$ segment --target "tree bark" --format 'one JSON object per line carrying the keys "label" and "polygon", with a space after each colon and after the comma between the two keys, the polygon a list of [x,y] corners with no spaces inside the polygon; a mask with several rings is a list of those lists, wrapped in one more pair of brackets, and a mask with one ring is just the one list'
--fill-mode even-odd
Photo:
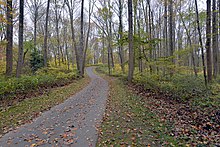
{"label": "tree bark", "polygon": [[59,18],[58,14],[57,10],[58,12],[58,7],[57,0],[55,0],[55,13],[56,27],[55,26],[56,30],[57,41],[57,45],[58,59],[58,65],[61,66],[61,58],[60,47],[60,43],[59,28]]}
{"label": "tree bark", "polygon": [[[174,45],[173,40],[174,40],[173,35],[174,26],[173,25],[173,1],[171,0],[169,0],[169,47],[170,49],[169,50],[170,54],[168,55],[173,56],[174,49]],[[172,56],[172,61],[170,62],[174,63],[173,57]]]}
{"label": "tree bark", "polygon": [[198,5],[197,0],[195,0],[196,12],[196,17],[197,27],[199,35],[199,39],[202,55],[202,60],[203,70],[203,74],[206,87],[207,85],[207,80],[206,67],[205,63],[204,50],[203,46],[202,37],[200,26],[199,18]]}
{"label": "tree bark", "polygon": [[83,31],[84,27],[84,19],[83,21],[84,17],[84,0],[82,0],[81,5],[81,20],[80,27],[81,25],[80,29],[81,27],[80,32],[80,40],[79,55],[79,66],[80,64],[79,68],[80,66],[79,72],[80,76],[84,77],[83,76],[84,72],[83,60],[84,46],[84,35],[83,37],[84,33],[84,29]]}
{"label": "tree bark", "polygon": [[[220,0],[218,0],[218,21],[216,22],[219,22],[218,25],[219,26],[220,26]],[[218,51],[218,66],[220,65],[220,57],[219,59],[220,55],[220,51]],[[218,72],[219,75],[220,73],[220,67],[218,67]],[[219,32],[220,31],[220,27],[217,28],[219,29],[217,29],[218,31],[216,32]],[[217,34],[219,35],[219,33]],[[219,37],[220,36],[218,36],[218,37]]]}
{"label": "tree bark", "polygon": [[91,5],[91,0],[89,2],[89,19],[88,17],[89,21],[88,26],[89,24],[87,32],[85,45],[83,59],[83,73],[84,75],[84,70],[86,62],[86,57],[88,48],[89,38],[90,31],[91,27],[91,15],[93,10],[94,2],[92,6]]}
{"label": "tree bark", "polygon": [[[73,47],[74,47],[76,60],[77,69],[79,69],[79,62],[78,51],[76,45],[75,34],[73,22],[73,8],[72,4],[70,7],[70,4],[68,0],[65,0],[65,2],[68,8],[69,12],[70,21],[71,27],[71,34],[73,35],[71,35]],[[74,52],[72,49],[72,57],[73,55],[72,60],[72,64],[74,67],[74,57],[73,53],[74,55],[73,51]],[[71,0],[71,4],[73,3]]]}
{"label": "tree bark", "polygon": [[47,49],[48,47],[47,42],[48,38],[47,40],[48,36],[48,24],[49,12],[50,4],[50,0],[48,0],[47,5],[46,17],[45,28],[44,43],[44,66],[47,67],[47,55],[48,57],[47,53]]}
{"label": "tree bark", "polygon": [[38,11],[38,6],[37,5],[36,0],[34,0],[34,9],[35,7],[34,16],[34,46],[36,49],[36,44],[37,44],[36,42],[37,38],[36,40],[37,36],[37,25]]}
{"label": "tree bark", "polygon": [[123,45],[121,41],[121,40],[123,37],[123,22],[122,24],[123,19],[122,17],[123,9],[122,0],[119,0],[119,53],[121,68],[123,73],[125,73],[124,64],[124,54]]}
{"label": "tree bark", "polygon": [[132,14],[133,16],[132,9],[132,0],[128,0],[128,15],[129,31],[128,35],[129,43],[129,66],[128,77],[128,81],[131,82],[133,78],[134,68],[134,56],[133,41],[133,20],[132,16],[133,18]]}
{"label": "tree bark", "polygon": [[23,38],[24,22],[23,24],[24,20],[24,0],[20,0],[19,9],[19,44],[18,59],[16,72],[16,76],[17,78],[20,77],[22,71],[23,63]]}
{"label": "tree bark", "polygon": [[[142,55],[141,44],[142,43],[138,43],[138,62],[139,72],[142,73],[143,72],[142,59]],[[141,41],[141,30],[140,26],[141,26],[140,22],[141,16],[141,11],[139,7],[139,15],[137,20],[138,30],[138,34],[139,42]]]}
{"label": "tree bark", "polygon": [[212,30],[212,38],[213,42],[212,46],[213,50],[213,77],[216,78],[218,74],[218,37],[217,22],[217,13],[216,4],[216,0],[213,0],[213,15],[212,19],[213,17]]}
{"label": "tree bark", "polygon": [[212,80],[212,59],[211,44],[211,0],[207,0],[207,13],[206,28],[206,44],[207,60],[207,68],[208,82],[211,82]]}
{"label": "tree bark", "polygon": [[13,17],[12,4],[12,0],[7,0],[7,11],[6,15],[7,23],[7,29],[6,36],[7,40],[6,53],[6,76],[10,76],[12,75],[13,65]]}

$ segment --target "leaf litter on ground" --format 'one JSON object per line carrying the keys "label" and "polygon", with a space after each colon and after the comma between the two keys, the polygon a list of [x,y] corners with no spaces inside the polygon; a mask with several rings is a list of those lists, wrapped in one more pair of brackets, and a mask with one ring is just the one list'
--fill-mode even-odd
{"label": "leaf litter on ground", "polygon": [[190,102],[186,103],[173,100],[170,95],[165,94],[161,93],[155,93],[149,90],[146,90],[143,85],[133,84],[128,84],[128,89],[134,93],[135,93],[141,97],[141,100],[146,108],[150,110],[154,113],[159,117],[161,122],[166,123],[170,128],[168,132],[170,136],[177,138],[189,146],[198,146],[202,145],[209,146],[220,146],[220,109],[213,107],[202,108],[198,106],[194,106],[190,104]]}

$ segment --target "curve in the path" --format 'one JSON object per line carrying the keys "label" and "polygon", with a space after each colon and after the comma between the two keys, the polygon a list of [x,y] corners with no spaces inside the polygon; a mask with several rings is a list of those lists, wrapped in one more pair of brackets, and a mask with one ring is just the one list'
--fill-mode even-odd
{"label": "curve in the path", "polygon": [[95,147],[98,136],[97,126],[101,124],[102,117],[105,110],[107,95],[108,97],[108,82],[92,72],[94,68],[90,67],[86,69],[87,73],[91,79],[90,84],[81,91],[61,104],[54,107],[50,110],[44,113],[30,124],[25,125],[14,131],[10,132],[3,136],[0,140],[0,146],[5,147],[10,147],[41,146],[49,147],[50,146],[62,146],[85,147]]}

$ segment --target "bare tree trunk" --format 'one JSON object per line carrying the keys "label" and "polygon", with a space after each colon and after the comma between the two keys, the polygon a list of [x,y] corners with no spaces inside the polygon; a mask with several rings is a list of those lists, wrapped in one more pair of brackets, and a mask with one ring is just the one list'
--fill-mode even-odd
{"label": "bare tree trunk", "polygon": [[[171,0],[169,2],[169,41],[170,55],[171,56],[173,56],[173,55],[174,49],[174,44],[173,39],[174,41],[173,34],[174,27],[173,24],[173,1]],[[174,61],[173,57],[172,57],[172,63],[174,63]],[[171,69],[172,71],[171,72],[171,76],[173,73],[173,69]]]}
{"label": "bare tree trunk", "polygon": [[216,78],[218,74],[218,37],[217,22],[217,13],[216,4],[216,0],[213,0],[213,16],[212,31],[213,42],[212,46],[213,50],[213,77]]}
{"label": "bare tree trunk", "polygon": [[111,71],[110,60],[110,44],[108,42],[108,69],[109,75],[111,75]]}
{"label": "bare tree trunk", "polygon": [[36,42],[37,38],[36,40],[37,36],[37,22],[38,14],[38,10],[37,6],[38,8],[36,1],[37,0],[34,0],[34,5],[36,6],[34,6],[36,10],[35,9],[34,16],[34,46],[36,49],[36,44],[37,44]]}
{"label": "bare tree trunk", "polygon": [[[113,55],[112,40],[113,40],[112,37],[113,36],[112,31],[112,14],[109,13],[108,15],[110,16],[109,19],[108,23],[109,25],[109,49],[110,53],[111,63],[112,68],[114,68],[114,59]],[[111,11],[110,8],[111,10],[111,5],[109,0],[108,3],[109,12]]]}
{"label": "bare tree trunk", "polygon": [[82,0],[81,5],[81,22],[80,27],[81,25],[80,34],[80,40],[79,55],[79,66],[80,64],[79,72],[80,76],[84,77],[83,76],[84,72],[83,60],[84,46],[84,35],[83,37],[84,33],[84,29],[83,31],[84,27],[84,19],[83,21],[84,17],[83,18],[84,14],[84,0]]}
{"label": "bare tree trunk", "polygon": [[48,0],[47,5],[46,17],[45,28],[44,43],[44,66],[47,67],[47,58],[48,54],[47,56],[47,51],[48,45],[47,47],[47,42],[48,38],[47,40],[48,36],[48,22],[49,12],[50,4],[50,0]]}
{"label": "bare tree trunk", "polygon": [[132,14],[133,16],[132,11],[133,11],[132,8],[132,0],[128,0],[128,15],[129,31],[128,37],[129,41],[129,66],[128,77],[128,81],[131,82],[133,78],[134,68],[134,56],[133,41],[133,22],[132,18],[133,20],[132,16],[133,18]]}
{"label": "bare tree trunk", "polygon": [[[151,21],[151,17],[154,17],[150,14],[152,14],[151,11],[151,7],[150,2],[151,4],[150,0],[147,0],[149,10],[148,11],[148,15],[149,29],[149,40],[153,39],[152,38],[152,27],[153,23],[152,25],[153,22]],[[153,68],[151,64],[152,64],[153,54],[152,50],[152,46],[150,43],[150,54],[149,61],[150,59],[150,64],[149,69],[150,67],[150,72],[152,75],[153,69]]]}
{"label": "bare tree trunk", "polygon": [[[143,72],[142,61],[142,56],[141,52],[142,54],[140,42],[138,45],[138,62],[139,72],[143,73],[141,72]],[[140,18],[141,20],[140,16],[141,18],[140,14],[141,16],[141,11],[139,7],[139,14],[137,22],[138,26],[138,37],[140,41],[141,39],[141,33],[140,30],[141,32],[140,28],[141,30],[140,25]]]}
{"label": "bare tree trunk", "polygon": [[102,31],[102,63],[105,64],[105,37],[104,39],[105,35],[104,37],[104,31]]}
{"label": "bare tree trunk", "polygon": [[[164,7],[164,30],[163,34],[164,40],[164,49],[165,49],[164,53],[164,57],[166,57],[169,55],[168,52],[169,54],[168,49],[169,51],[168,46],[168,29],[167,28],[168,24],[167,26],[168,21],[167,16],[168,16],[167,11],[167,0],[165,0]],[[163,75],[167,74],[166,73],[166,69],[164,67],[163,71]]]}
{"label": "bare tree trunk", "polygon": [[202,58],[203,72],[205,84],[207,87],[207,82],[206,67],[205,62],[204,51],[202,39],[202,36],[200,26],[199,18],[198,5],[197,0],[195,0],[196,11],[196,15],[197,27],[199,35],[199,40],[202,54]]}
{"label": "bare tree trunk", "polygon": [[13,19],[12,4],[12,0],[7,0],[7,11],[6,15],[7,19],[7,30],[6,35],[7,39],[6,54],[6,76],[10,76],[12,75],[13,65]]}
{"label": "bare tree trunk", "polygon": [[123,7],[122,2],[123,1],[119,0],[119,42],[120,40],[119,45],[119,53],[121,68],[123,73],[125,73],[124,64],[124,53],[123,46],[121,40],[123,37],[123,25],[122,23],[123,19],[122,21],[123,17],[122,19]]}
{"label": "bare tree trunk", "polygon": [[207,0],[207,13],[206,28],[206,44],[207,60],[207,68],[208,82],[211,82],[212,80],[212,60],[211,45],[211,0]]}
{"label": "bare tree trunk", "polygon": [[[93,10],[94,4],[94,2],[92,6],[91,5],[91,0],[89,2],[89,24],[87,32],[85,46],[84,50],[83,65],[83,69],[85,68],[86,61],[86,57],[88,48],[89,37],[91,25],[91,15]],[[84,69],[83,71],[83,75],[84,73]]]}
{"label": "bare tree trunk", "polygon": [[[75,34],[73,22],[73,10],[72,5],[70,7],[70,4],[68,0],[65,0],[67,6],[69,11],[70,22],[71,26],[72,42],[74,48],[75,52],[76,61],[77,69],[79,69],[79,60],[77,46],[76,48]],[[74,52],[73,54],[74,51],[72,50],[72,57],[73,55],[72,60],[72,64],[74,68]],[[72,0],[71,3],[72,4]]]}
{"label": "bare tree trunk", "polygon": [[24,0],[20,0],[19,9],[19,44],[18,59],[16,72],[16,76],[17,78],[20,77],[22,71],[23,63],[23,30],[24,26],[23,28],[24,22],[23,24],[24,20]]}
{"label": "bare tree trunk", "polygon": [[[218,0],[218,23],[219,21],[218,26],[220,26],[220,0]],[[218,66],[220,65],[220,57],[219,59],[220,55],[220,51],[218,51]],[[219,75],[220,73],[220,67],[218,67],[218,72]],[[217,28],[218,32],[217,30],[218,33],[220,30],[220,27]],[[219,35],[220,33],[217,34]],[[219,36],[218,37],[219,39]],[[219,44],[218,43],[218,45],[219,45]]]}
{"label": "bare tree trunk", "polygon": [[55,10],[56,24],[56,29],[57,43],[58,58],[58,63],[60,67],[61,65],[61,56],[60,53],[61,55],[60,50],[60,43],[59,28],[59,22],[58,11],[57,13],[58,9],[57,0],[55,0]]}

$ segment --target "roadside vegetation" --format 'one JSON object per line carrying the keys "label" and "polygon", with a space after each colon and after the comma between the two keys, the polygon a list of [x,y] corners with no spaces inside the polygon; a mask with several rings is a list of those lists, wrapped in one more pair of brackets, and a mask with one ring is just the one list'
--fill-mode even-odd
{"label": "roadside vegetation", "polygon": [[[54,77],[54,80],[50,79],[52,85],[56,84],[60,86],[62,85],[62,87],[54,86],[57,88],[50,88],[45,85],[44,85],[47,90],[44,89],[42,93],[41,94],[37,94],[37,96],[34,96],[35,94],[33,90],[31,96],[29,99],[25,99],[21,101],[16,103],[9,107],[5,107],[4,109],[0,111],[0,136],[17,127],[18,127],[23,124],[29,123],[35,118],[41,115],[42,112],[50,109],[50,108],[55,106],[63,102],[71,96],[75,94],[87,85],[90,81],[88,77],[71,80],[66,78],[66,80],[63,75],[62,78]],[[39,78],[41,80],[47,76],[45,74],[45,77]],[[36,77],[32,77],[33,79],[38,77],[37,75]],[[15,97],[13,101],[18,97]],[[49,75],[47,78],[50,77]]]}
{"label": "roadside vegetation", "polygon": [[69,84],[75,80],[79,79],[79,77],[76,71],[70,71],[60,68],[56,68],[50,67],[52,68],[43,68],[39,70],[33,75],[23,75],[22,77],[18,78],[14,77],[6,78],[2,76],[0,82],[0,92],[1,110],[5,107],[10,106],[17,102],[30,97],[35,96],[36,93],[42,94],[46,91],[50,89],[50,88],[63,86]]}
{"label": "roadside vegetation", "polygon": [[128,90],[127,86],[124,85],[123,81],[116,78],[107,78],[110,83],[110,87],[109,98],[107,103],[107,107],[103,121],[102,125],[99,130],[99,140],[97,146],[146,146],[156,146],[160,145],[169,146],[177,146],[177,140],[171,136],[168,135],[168,131],[166,126],[164,122],[160,121],[159,117],[149,109],[145,107],[145,104],[141,102],[141,97],[140,97]]}
{"label": "roadside vegetation", "polygon": [[[158,145],[173,146],[212,146],[219,145],[220,139],[219,133],[220,115],[219,84],[217,81],[212,83],[207,89],[200,78],[200,76],[196,77],[185,74],[176,74],[171,78],[168,76],[162,76],[158,74],[151,74],[144,73],[140,74],[136,71],[132,83],[128,83],[126,76],[121,72],[120,68],[117,64],[112,72],[111,78],[116,80],[111,80],[111,87],[109,100],[104,120],[100,133],[100,146],[106,144],[125,145],[131,145],[133,144],[138,146],[160,144]],[[108,67],[104,65],[97,67],[98,73],[108,74]],[[134,136],[128,136],[124,127],[128,130],[135,134]],[[147,132],[149,134],[141,134],[139,130]],[[149,135],[155,136],[150,138]],[[143,137],[147,137],[144,140]]]}

